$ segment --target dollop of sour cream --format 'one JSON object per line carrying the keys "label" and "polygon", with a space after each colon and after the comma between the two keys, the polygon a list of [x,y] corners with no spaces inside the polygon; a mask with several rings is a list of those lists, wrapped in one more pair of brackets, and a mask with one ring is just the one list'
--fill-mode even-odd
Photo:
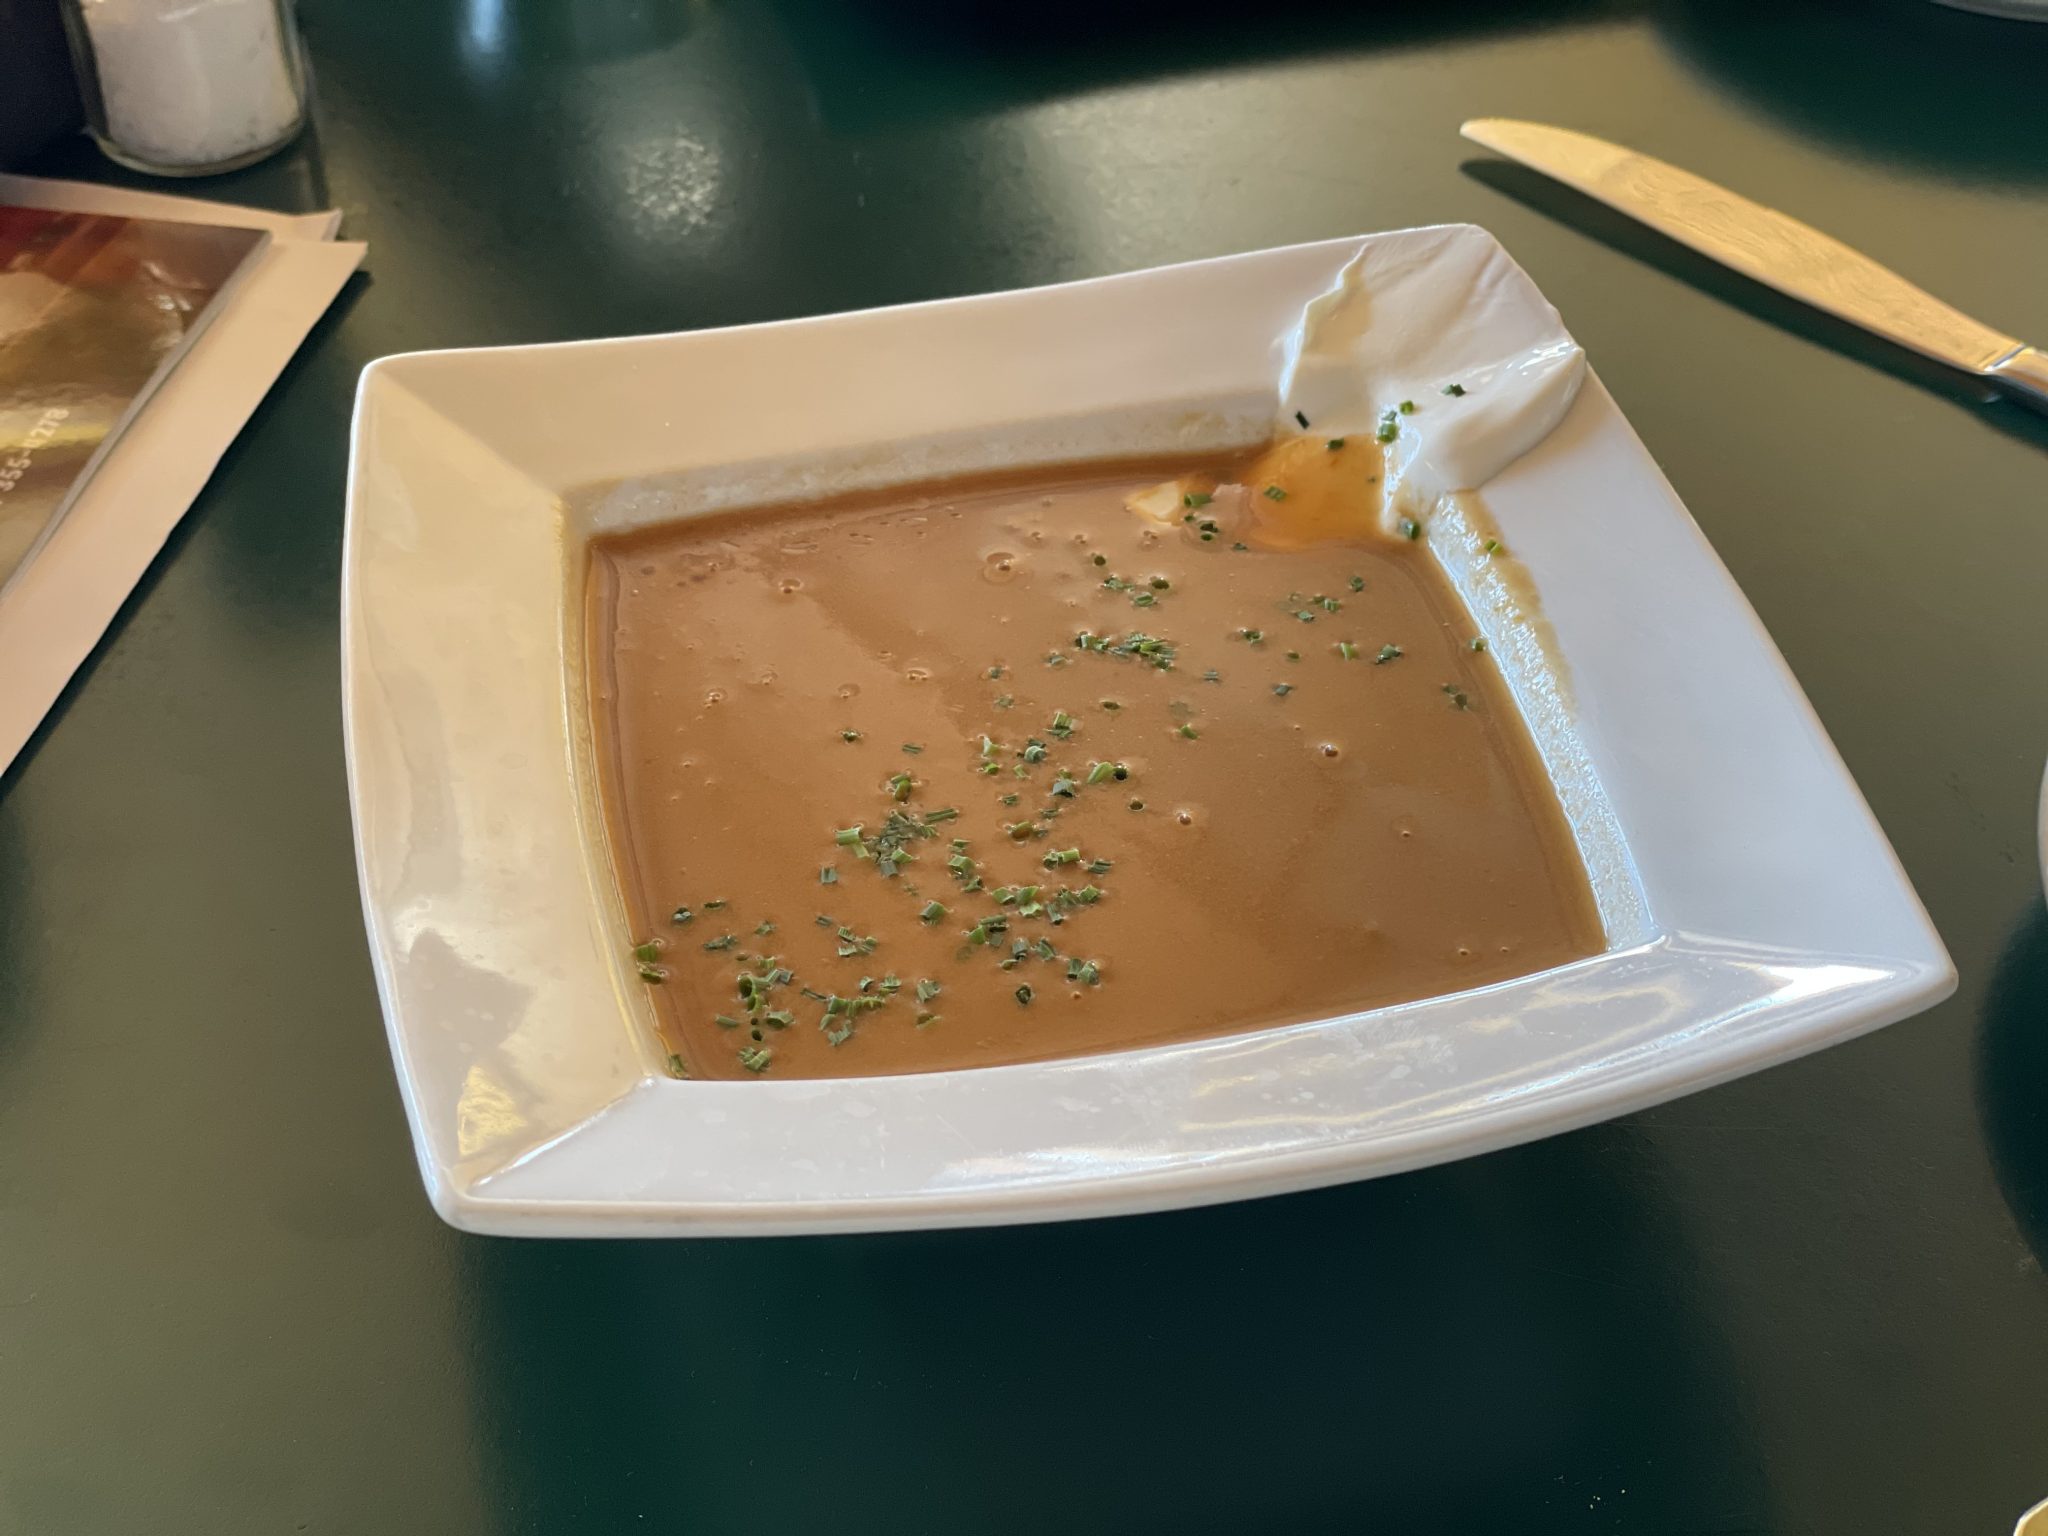
{"label": "dollop of sour cream", "polygon": [[1566,416],[1584,379],[1586,360],[1554,309],[1493,237],[1472,225],[1451,225],[1367,238],[1282,338],[1276,421],[1286,431],[1299,431],[1304,418],[1319,437],[1370,437],[1383,446],[1382,514],[1389,528],[1453,492],[1478,489],[1548,436]]}

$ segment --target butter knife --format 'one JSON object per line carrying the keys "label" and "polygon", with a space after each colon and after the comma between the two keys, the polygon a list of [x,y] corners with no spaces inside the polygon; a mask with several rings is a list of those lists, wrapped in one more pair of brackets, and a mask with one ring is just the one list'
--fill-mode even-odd
{"label": "butter knife", "polygon": [[1462,136],[1551,177],[1765,285],[1947,366],[1971,373],[2039,410],[2048,411],[2048,354],[1993,329],[1942,302],[1887,268],[1809,226],[1656,159],[1587,135],[1531,122],[1487,117],[1462,124]]}

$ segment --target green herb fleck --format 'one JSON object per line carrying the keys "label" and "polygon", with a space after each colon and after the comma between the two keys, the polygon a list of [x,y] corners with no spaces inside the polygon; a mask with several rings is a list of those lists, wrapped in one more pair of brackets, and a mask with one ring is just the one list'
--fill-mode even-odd
{"label": "green herb fleck", "polygon": [[1345,439],[1342,437],[1336,437],[1328,440],[1326,446],[1328,450],[1333,451],[1340,450],[1345,444]]}
{"label": "green herb fleck", "polygon": [[1336,644],[1335,649],[1341,658],[1348,661],[1356,658],[1358,654],[1358,648],[1350,641],[1341,641]]}
{"label": "green herb fleck", "polygon": [[1273,685],[1272,692],[1277,696],[1284,698],[1294,690],[1294,685],[1285,682]]}
{"label": "green herb fleck", "polygon": [[1349,580],[1349,589],[1355,593],[1364,591],[1366,583],[1362,576],[1353,574]]}
{"label": "green herb fleck", "polygon": [[1398,410],[1402,415],[1412,414],[1416,409],[1415,403],[1411,400],[1404,400],[1399,403]]}
{"label": "green herb fleck", "polygon": [[924,749],[921,744],[909,743],[905,743],[902,747],[903,752],[910,755],[918,755],[922,753]]}
{"label": "green herb fleck", "polygon": [[1004,674],[1005,668],[1000,664],[990,666],[986,674],[989,679],[1000,679]]}
{"label": "green herb fleck", "polygon": [[1018,987],[1015,991],[1015,997],[1020,1005],[1028,1005],[1033,1001],[1034,993],[1032,987],[1027,983]]}
{"label": "green herb fleck", "polygon": [[755,928],[755,936],[766,936],[772,934],[777,926],[771,921],[764,921]]}
{"label": "green herb fleck", "polygon": [[1460,397],[1464,396],[1467,392],[1464,386],[1458,383],[1451,383],[1444,386],[1441,391],[1445,396]]}
{"label": "green herb fleck", "polygon": [[1197,492],[1183,495],[1183,505],[1188,508],[1199,508],[1209,505],[1213,500],[1213,496],[1208,493]]}
{"label": "green herb fleck", "polygon": [[1401,647],[1393,644],[1384,644],[1374,658],[1374,665],[1381,665],[1401,657],[1404,653]]}
{"label": "green herb fleck", "polygon": [[841,731],[842,740],[849,743],[857,742],[862,739],[863,733],[855,729],[848,728]]}
{"label": "green herb fleck", "polygon": [[772,1059],[773,1053],[771,1049],[764,1046],[745,1046],[737,1052],[739,1062],[745,1070],[757,1074],[765,1072]]}
{"label": "green herb fleck", "polygon": [[863,828],[860,823],[850,827],[838,830],[834,834],[835,843],[841,846],[858,847],[862,844]]}
{"label": "green herb fleck", "polygon": [[920,912],[921,920],[928,924],[935,923],[947,915],[949,909],[939,902],[935,900],[928,903]]}
{"label": "green herb fleck", "polygon": [[682,906],[677,908],[672,912],[671,919],[672,924],[676,926],[682,926],[693,920],[694,914],[688,907]]}
{"label": "green herb fleck", "polygon": [[737,943],[736,935],[726,934],[703,945],[704,950],[710,952],[718,952],[732,949]]}
{"label": "green herb fleck", "polygon": [[915,782],[909,774],[900,772],[891,776],[887,782],[887,787],[893,800],[900,803],[908,800]]}
{"label": "green herb fleck", "polygon": [[1255,645],[1261,643],[1264,637],[1263,631],[1253,628],[1241,628],[1238,632],[1239,637],[1245,640],[1248,644]]}
{"label": "green herb fleck", "polygon": [[1191,724],[1183,723],[1177,728],[1177,733],[1180,737],[1191,740],[1198,739],[1198,732]]}
{"label": "green herb fleck", "polygon": [[634,946],[632,952],[634,960],[643,964],[653,964],[658,961],[662,950],[666,946],[660,939],[649,939]]}
{"label": "green herb fleck", "polygon": [[658,984],[668,980],[669,972],[665,967],[653,964],[642,963],[637,966],[637,974],[642,981],[651,984]]}
{"label": "green herb fleck", "polygon": [[1474,636],[1469,643],[1469,650],[1474,653],[1483,653],[1487,651],[1488,647],[1486,639],[1482,636]]}
{"label": "green herb fleck", "polygon": [[1398,520],[1397,528],[1402,538],[1412,541],[1419,539],[1421,532],[1420,524],[1415,520],[1405,516]]}
{"label": "green herb fleck", "polygon": [[1398,437],[1400,428],[1397,415],[1390,411],[1383,414],[1375,433],[1377,441],[1383,444],[1391,443]]}
{"label": "green herb fleck", "polygon": [[728,904],[726,900],[721,898],[707,901],[704,904],[706,910],[719,910],[725,908]]}
{"label": "green herb fleck", "polygon": [[1485,541],[1483,552],[1489,556],[1498,553],[1502,547],[1499,540],[1494,538],[1490,538]]}
{"label": "green herb fleck", "polygon": [[1268,499],[1278,502],[1286,500],[1287,492],[1278,485],[1267,485],[1262,494]]}
{"label": "green herb fleck", "polygon": [[1468,695],[1454,683],[1448,683],[1443,686],[1442,690],[1448,697],[1453,706],[1460,710],[1470,709],[1470,703]]}

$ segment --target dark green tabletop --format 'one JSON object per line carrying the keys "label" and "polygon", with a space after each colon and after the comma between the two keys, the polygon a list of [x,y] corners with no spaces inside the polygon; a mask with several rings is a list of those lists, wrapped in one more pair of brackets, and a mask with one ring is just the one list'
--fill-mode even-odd
{"label": "dark green tabletop", "polygon": [[[204,192],[298,209],[336,203],[372,251],[0,791],[0,1534],[747,1532],[2003,1532],[2048,1483],[2048,936],[2033,838],[2047,730],[2048,423],[1972,402],[1948,382],[1715,273],[1573,198],[1469,156],[1455,125],[1482,113],[1548,119],[1632,143],[1803,215],[1998,325],[2048,341],[2048,33],[1921,3],[1321,4],[1215,10],[1152,1],[991,7],[934,0],[305,0],[319,92],[318,139]],[[357,370],[387,351],[720,325],[1032,284],[1327,236],[1449,219],[1491,227],[1552,297],[1776,637],[1888,831],[1962,969],[1953,1002],[1850,1046],[1609,1125],[1441,1169],[1302,1197],[1111,1223],[859,1239],[594,1244],[478,1240],[442,1228],[420,1194],[359,923],[339,734],[336,606],[345,428]],[[120,180],[81,142],[31,168]]]}

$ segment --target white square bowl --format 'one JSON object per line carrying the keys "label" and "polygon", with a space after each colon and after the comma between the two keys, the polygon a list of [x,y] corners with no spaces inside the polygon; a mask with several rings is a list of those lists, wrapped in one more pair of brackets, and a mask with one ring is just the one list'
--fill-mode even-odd
{"label": "white square bowl", "polygon": [[[1590,379],[1560,428],[1486,488],[1486,507],[1536,583],[1570,704],[1521,632],[1495,644],[1593,867],[1610,948],[1589,960],[1465,993],[1242,1035],[1048,1063],[849,1081],[682,1082],[665,1075],[648,1004],[626,961],[627,924],[594,792],[581,655],[586,486],[625,480],[643,517],[1009,465],[1220,446],[1260,437],[1272,419],[1276,337],[1361,247],[1350,238],[1023,292],[711,332],[385,358],[364,371],[353,428],[343,606],[344,711],[361,887],[388,1032],[427,1190],[444,1219],[467,1230],[557,1235],[782,1233],[1024,1221],[1151,1210],[1311,1187],[1429,1164],[1575,1127],[1717,1083],[1911,1015],[1954,989],[1954,968],[1859,793],[1759,622],[1606,392]],[[1473,587],[1472,530],[1448,516],[1430,538],[1484,627],[1507,624]]]}

